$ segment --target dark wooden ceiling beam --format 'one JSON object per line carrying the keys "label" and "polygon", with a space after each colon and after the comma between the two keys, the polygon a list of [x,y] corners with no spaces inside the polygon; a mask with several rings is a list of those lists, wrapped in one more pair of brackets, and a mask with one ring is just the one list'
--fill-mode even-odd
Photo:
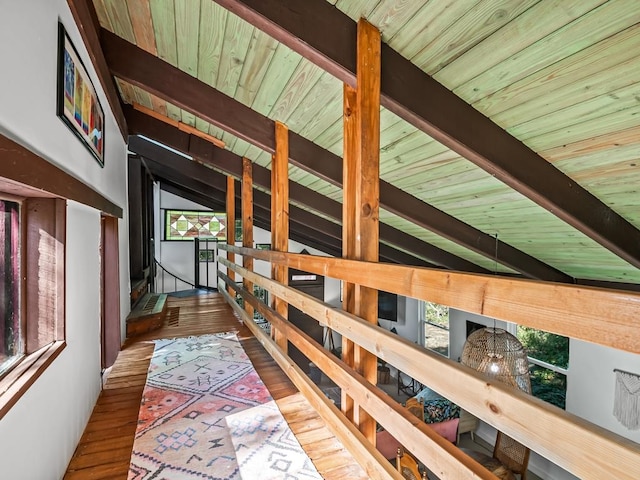
{"label": "dark wooden ceiling beam", "polygon": [[[383,106],[486,171],[636,267],[640,267],[640,230],[516,138],[511,135],[384,43],[381,54],[381,102]],[[356,59],[356,22],[325,0],[213,0],[348,84],[355,85]]]}
{"label": "dark wooden ceiling beam", "polygon": [[[153,175],[176,186],[182,187],[203,196],[209,196],[215,203],[224,205],[226,201],[226,176],[160,147],[161,150],[152,155],[140,154],[144,159],[145,163]],[[311,238],[317,238],[316,244],[322,243],[341,252],[341,229],[339,225],[316,215],[312,213],[291,205],[289,215],[292,227],[298,231],[312,232]],[[381,259],[388,262],[398,263],[403,260],[409,265],[434,267],[433,265],[421,259],[387,246]],[[271,202],[270,195],[254,189],[254,218],[260,213],[264,225],[270,226],[270,218]]]}
{"label": "dark wooden ceiling beam", "polygon": [[[102,28],[101,33],[102,46],[112,74],[124,80],[174,104],[248,142],[272,153],[275,145],[273,121],[164,61]],[[415,223],[486,257],[494,259],[496,250],[494,238],[414,197],[386,182],[380,181],[380,207],[394,212]],[[292,163],[338,186],[342,186],[342,159],[301,136],[290,131],[289,155]],[[544,280],[571,283],[573,278],[527,254],[499,240],[498,257],[499,262],[529,277]]]}
{"label": "dark wooden ceiling beam", "polygon": [[[242,158],[227,150],[223,150],[200,138],[191,135],[150,117],[126,105],[124,110],[131,133],[144,135],[225,172],[239,178],[242,172]],[[477,273],[490,273],[486,269],[388,225],[380,222],[380,232],[381,240],[426,259],[438,265],[449,269]],[[289,181],[290,199],[310,208],[337,221],[341,221],[342,207],[340,203],[299,184]],[[143,155],[147,154],[152,156],[160,147],[139,137],[130,137],[129,149]],[[253,170],[253,183],[270,190],[270,170],[255,164]]]}
{"label": "dark wooden ceiling beam", "polygon": [[126,123],[121,106],[120,99],[114,80],[111,75],[102,50],[99,37],[100,26],[96,11],[92,1],[88,0],[67,0],[67,1],[76,24],[97,74],[98,80],[104,91],[120,131],[124,140],[126,141],[128,134]]}
{"label": "dark wooden ceiling beam", "polygon": [[[201,194],[183,186],[177,185],[169,180],[161,179],[160,184],[161,189],[216,211],[220,211],[224,210],[225,206],[207,195]],[[291,239],[331,255],[340,256],[340,250],[336,248],[335,241],[327,243],[322,242],[314,232],[308,231],[305,227],[298,224],[293,224],[290,233]],[[264,219],[265,213],[262,212],[256,215],[254,211],[254,225],[269,231],[270,226],[269,222]],[[236,197],[237,210],[239,210],[239,197]]]}

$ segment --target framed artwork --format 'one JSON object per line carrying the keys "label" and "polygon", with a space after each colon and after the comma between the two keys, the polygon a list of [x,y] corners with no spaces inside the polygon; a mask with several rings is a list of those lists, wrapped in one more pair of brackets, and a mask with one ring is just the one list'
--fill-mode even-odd
{"label": "framed artwork", "polygon": [[104,166],[104,113],[97,96],[95,89],[83,64],[63,25],[59,22],[58,47],[57,114],[62,120],[83,143],[103,168]]}

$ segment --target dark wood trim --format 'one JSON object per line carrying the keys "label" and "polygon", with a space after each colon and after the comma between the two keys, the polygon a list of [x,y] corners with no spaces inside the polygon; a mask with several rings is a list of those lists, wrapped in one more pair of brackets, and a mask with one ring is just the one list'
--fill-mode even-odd
{"label": "dark wood trim", "polygon": [[[224,179],[224,175],[197,164],[194,178],[184,174],[187,167],[185,162],[194,163],[184,158],[162,149],[169,154],[171,159],[161,157],[156,160],[144,158],[152,173],[161,181],[161,188],[177,195],[182,196],[209,208],[225,210],[226,191],[221,189],[220,185]],[[341,255],[341,230],[340,225],[290,204],[289,208],[290,230],[290,238],[307,244],[327,253]],[[253,206],[254,220],[259,227],[271,231],[271,218],[270,195],[255,189]],[[433,264],[389,246],[380,245],[382,262],[401,263],[409,265],[434,267]],[[238,201],[240,195],[236,194],[236,211],[242,210]],[[207,182],[199,181],[206,178]]]}
{"label": "dark wood trim", "polygon": [[122,136],[125,142],[128,136],[126,122],[121,106],[120,99],[114,80],[111,75],[108,68],[101,48],[98,34],[100,27],[97,15],[92,1],[88,0],[67,0],[68,4],[86,48],[108,102],[110,106]]}
{"label": "dark wood trim", "polygon": [[101,297],[103,306],[102,311],[102,346],[102,369],[107,368],[113,365],[121,348],[121,323],[120,300],[119,249],[118,218],[103,215],[101,219],[102,227],[102,240],[101,244],[102,256],[102,293]]}
{"label": "dark wood trim", "polygon": [[0,134],[0,177],[43,191],[52,196],[73,200],[101,211],[106,214],[122,218],[123,210],[87,185],[4,135]]}
{"label": "dark wood trim", "polygon": [[136,155],[129,155],[127,164],[128,170],[128,192],[129,244],[129,254],[130,278],[135,279],[141,279],[144,277],[143,272],[144,268],[143,263],[143,216],[142,181],[144,168],[140,157]]}
{"label": "dark wood trim", "polygon": [[[227,150],[222,150],[199,138],[191,136],[135,110],[125,105],[124,110],[132,133],[144,135],[192,157],[196,160],[215,167],[237,178],[241,177],[241,157]],[[478,273],[491,273],[487,270],[473,263],[410,235],[396,228],[380,223],[380,235],[382,240],[426,259],[438,265],[454,270]],[[297,183],[289,181],[290,199],[338,221],[342,220],[342,204]],[[129,140],[129,150],[153,158],[164,155],[167,150],[140,137],[132,136]],[[254,184],[270,189],[270,170],[254,164]]]}
{"label": "dark wood trim", "polygon": [[[636,267],[640,267],[640,231],[593,195],[528,147],[465,102],[384,43],[382,53],[382,105],[444,145],[450,148]],[[356,51],[353,47],[356,37],[356,23],[325,0],[308,0],[302,3],[295,0],[214,0],[221,5],[289,47],[351,86],[355,83]],[[421,92],[419,99],[414,92]]]}
{"label": "dark wood trim", "polygon": [[[23,206],[26,210],[26,248],[25,252],[26,286],[24,293],[26,304],[26,344],[25,353],[30,354],[55,341],[63,340],[65,332],[65,302],[60,299],[65,299],[65,261],[66,239],[66,201],[56,198],[29,198],[24,201]],[[43,243],[43,234],[54,241]],[[43,273],[45,277],[47,281],[43,281]]]}
{"label": "dark wood trim", "polygon": [[[113,74],[162,98],[271,153],[275,150],[274,122],[184,72],[109,32],[102,29],[102,43],[109,66]],[[380,207],[393,211],[403,211],[403,218],[412,219],[414,212],[422,214],[420,220],[409,220],[488,258],[495,259],[495,238],[453,217],[381,180],[380,185]],[[342,161],[339,157],[297,134],[290,132],[289,143],[290,162],[338,186],[342,186]],[[574,279],[560,271],[500,241],[497,261],[532,278],[569,283]],[[412,206],[399,204],[395,197],[412,198]],[[464,239],[458,235],[461,231],[465,233]]]}

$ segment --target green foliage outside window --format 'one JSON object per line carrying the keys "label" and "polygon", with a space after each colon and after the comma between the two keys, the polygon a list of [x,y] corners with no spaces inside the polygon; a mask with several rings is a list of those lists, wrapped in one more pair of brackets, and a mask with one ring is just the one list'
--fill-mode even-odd
{"label": "green foliage outside window", "polygon": [[[529,357],[567,370],[569,361],[569,338],[523,326],[517,326],[517,337],[525,347]],[[557,406],[564,409],[566,401],[566,375],[531,363],[530,370],[533,395]]]}
{"label": "green foliage outside window", "polygon": [[449,308],[450,307],[426,301],[424,302],[425,316],[425,321],[439,326],[448,329],[449,327]]}

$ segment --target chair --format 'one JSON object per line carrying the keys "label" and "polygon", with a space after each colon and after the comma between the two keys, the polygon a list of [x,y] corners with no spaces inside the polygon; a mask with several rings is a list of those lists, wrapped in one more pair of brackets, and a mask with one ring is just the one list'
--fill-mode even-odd
{"label": "chair", "polygon": [[397,449],[396,464],[397,469],[406,480],[428,480],[426,469],[421,475],[419,470],[417,461],[410,454],[403,451],[402,446]]}
{"label": "chair", "polygon": [[506,467],[514,473],[520,475],[521,480],[526,480],[526,476],[530,452],[529,448],[525,446],[499,431],[498,430],[493,453],[493,457],[502,463]]}
{"label": "chair", "polygon": [[423,422],[425,421],[424,414],[424,406],[423,402],[414,397],[412,397],[406,400],[405,406],[412,414],[419,418]]}

